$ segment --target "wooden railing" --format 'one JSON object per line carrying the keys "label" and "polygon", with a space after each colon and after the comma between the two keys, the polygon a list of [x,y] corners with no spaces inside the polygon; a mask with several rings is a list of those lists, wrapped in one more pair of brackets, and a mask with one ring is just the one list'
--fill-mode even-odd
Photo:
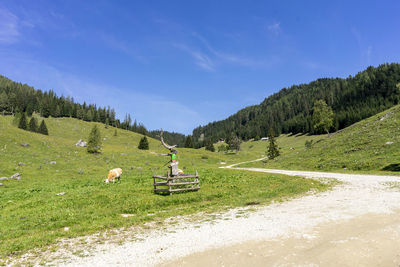
{"label": "wooden railing", "polygon": [[172,176],[168,173],[165,175],[154,175],[153,177],[154,193],[167,193],[171,195],[175,192],[188,191],[196,191],[200,189],[199,184],[199,176],[196,170],[196,174],[192,175],[193,174],[184,174],[176,176]]}

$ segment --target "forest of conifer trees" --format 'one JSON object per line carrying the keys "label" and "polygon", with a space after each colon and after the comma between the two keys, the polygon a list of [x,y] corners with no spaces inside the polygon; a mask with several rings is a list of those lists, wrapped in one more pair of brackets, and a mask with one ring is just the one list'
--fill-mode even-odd
{"label": "forest of conifer trees", "polygon": [[224,120],[207,124],[193,130],[193,140],[196,147],[202,146],[204,142],[198,142],[199,138],[203,133],[205,139],[215,142],[221,138],[226,138],[233,133],[245,140],[267,136],[269,128],[273,129],[276,136],[282,133],[303,133],[316,134],[320,133],[313,129],[312,120],[313,106],[316,100],[324,100],[332,109],[334,113],[334,122],[329,132],[337,131],[365,118],[369,117],[399,103],[400,81],[400,64],[393,63],[391,64],[384,64],[377,67],[369,67],[364,71],[359,73],[353,77],[344,78],[322,78],[307,84],[294,85],[289,88],[285,88],[265,99],[261,104],[247,107]]}

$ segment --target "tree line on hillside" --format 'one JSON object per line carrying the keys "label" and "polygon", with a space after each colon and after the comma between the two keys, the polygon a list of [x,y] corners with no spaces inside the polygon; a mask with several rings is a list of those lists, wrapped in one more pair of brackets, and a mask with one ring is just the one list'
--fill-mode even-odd
{"label": "tree line on hillside", "polygon": [[[15,82],[5,77],[0,75],[0,114],[7,115],[12,115],[25,113],[29,118],[34,112],[39,113],[41,117],[71,117],[90,122],[103,122],[106,126],[110,125],[119,128],[124,129],[152,137],[158,138],[159,131],[148,131],[144,125],[132,119],[128,113],[122,122],[116,118],[116,113],[114,109],[109,107],[98,107],[94,104],[88,104],[85,102],[82,104],[75,102],[72,97],[58,97],[53,90],[45,91],[35,89],[29,85]],[[175,144],[182,147],[184,145],[185,135],[177,133],[165,132],[165,139],[168,143]]]}
{"label": "tree line on hillside", "polygon": [[316,100],[322,100],[333,110],[333,122],[327,131],[336,131],[391,107],[399,103],[400,79],[400,63],[382,64],[376,68],[371,66],[353,77],[344,78],[322,78],[307,84],[294,85],[289,88],[285,88],[265,99],[261,104],[247,107],[224,120],[210,123],[204,126],[200,126],[193,130],[193,139],[194,147],[201,147],[209,142],[213,142],[230,137],[232,133],[243,140],[256,139],[267,136],[270,127],[276,135],[283,133],[302,133],[317,134],[327,132],[322,127],[313,127],[313,108]]}

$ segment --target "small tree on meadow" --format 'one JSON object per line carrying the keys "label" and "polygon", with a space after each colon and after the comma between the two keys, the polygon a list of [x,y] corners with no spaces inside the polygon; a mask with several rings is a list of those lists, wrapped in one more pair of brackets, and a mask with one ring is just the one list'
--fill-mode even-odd
{"label": "small tree on meadow", "polygon": [[325,101],[323,100],[316,100],[314,104],[313,110],[312,123],[314,129],[318,132],[323,133],[328,133],[329,135],[329,130],[333,125],[333,120],[334,114],[331,107],[327,105]]}
{"label": "small tree on meadow", "polygon": [[27,130],[28,126],[27,128],[27,119],[25,113],[22,113],[20,119],[19,118],[18,128],[25,130]]}
{"label": "small tree on meadow", "polygon": [[205,149],[211,151],[211,152],[215,152],[215,148],[211,140],[207,140],[206,144]]}
{"label": "small tree on meadow", "polygon": [[87,151],[90,153],[99,153],[101,148],[101,138],[100,131],[97,126],[98,125],[94,125],[91,130],[88,140]]}
{"label": "small tree on meadow", "polygon": [[228,146],[225,144],[221,144],[217,147],[219,153],[220,152],[226,152],[228,150]]}
{"label": "small tree on meadow", "polygon": [[184,147],[187,148],[191,148],[195,147],[193,145],[192,137],[190,135],[188,136],[187,137],[185,141]]}
{"label": "small tree on meadow", "polygon": [[44,119],[43,119],[39,127],[38,132],[39,133],[46,135],[50,134],[48,132],[48,131],[47,127],[45,123]]}
{"label": "small tree on meadow", "polygon": [[105,128],[107,129],[109,127],[110,123],[109,118],[106,118],[105,123]]}
{"label": "small tree on meadow", "polygon": [[228,149],[231,150],[235,151],[236,153],[241,150],[240,149],[242,141],[235,135],[236,136],[234,136],[230,138],[229,137]]}
{"label": "small tree on meadow", "polygon": [[267,155],[269,159],[273,159],[279,156],[280,154],[279,149],[276,143],[273,130],[274,129],[270,128],[268,137],[269,141],[269,145],[267,153]]}
{"label": "small tree on meadow", "polygon": [[33,116],[30,120],[29,125],[29,131],[36,132],[38,131],[38,126],[37,121]]}
{"label": "small tree on meadow", "polygon": [[149,148],[149,144],[146,136],[143,136],[143,138],[141,138],[139,143],[138,148],[142,150],[148,150]]}

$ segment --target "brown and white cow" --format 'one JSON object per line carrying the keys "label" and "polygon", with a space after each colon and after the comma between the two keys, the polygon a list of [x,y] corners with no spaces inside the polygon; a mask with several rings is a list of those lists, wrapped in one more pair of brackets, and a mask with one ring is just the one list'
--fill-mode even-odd
{"label": "brown and white cow", "polygon": [[108,183],[112,181],[114,183],[115,183],[115,179],[118,179],[118,182],[120,182],[120,177],[122,173],[122,169],[120,168],[116,168],[111,170],[110,170],[108,174],[107,179],[106,178],[105,182]]}

